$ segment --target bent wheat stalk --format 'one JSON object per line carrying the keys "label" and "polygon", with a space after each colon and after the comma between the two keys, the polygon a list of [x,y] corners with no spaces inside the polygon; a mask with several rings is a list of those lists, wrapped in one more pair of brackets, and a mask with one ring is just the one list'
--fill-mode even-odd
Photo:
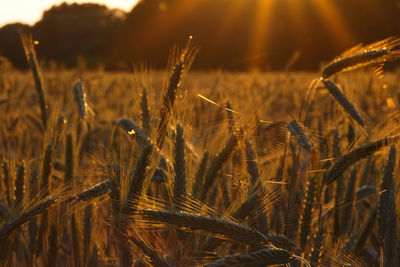
{"label": "bent wheat stalk", "polygon": [[195,214],[185,213],[170,211],[142,210],[138,212],[147,220],[171,224],[182,227],[188,228],[194,230],[204,230],[213,233],[222,235],[229,238],[252,246],[258,248],[269,246],[269,242],[265,236],[261,233],[244,225],[219,218],[202,216]]}
{"label": "bent wheat stalk", "polygon": [[99,183],[85,190],[80,192],[64,201],[66,203],[70,202],[71,201],[89,201],[95,198],[103,195],[109,192],[110,190],[110,180],[106,180],[104,181]]}
{"label": "bent wheat stalk", "polygon": [[353,70],[366,66],[377,65],[384,63],[388,61],[393,61],[399,59],[400,55],[399,51],[395,50],[400,44],[400,38],[394,37],[389,37],[387,39],[364,46],[359,45],[347,51],[340,56],[336,58],[326,66],[323,68],[321,76],[323,78],[327,78],[339,73],[342,72]]}
{"label": "bent wheat stalk", "polygon": [[[143,149],[152,143],[152,141],[145,133],[140,127],[130,120],[126,118],[121,118],[119,121],[119,126],[128,134],[129,134],[131,138],[135,138],[136,141],[140,146]],[[160,154],[160,162],[159,167],[163,169],[172,169],[172,166],[161,153],[159,149],[158,151]]]}
{"label": "bent wheat stalk", "polygon": [[396,136],[392,137],[387,137],[367,144],[358,148],[357,148],[350,152],[338,158],[334,165],[329,169],[324,178],[324,183],[329,184],[333,182],[345,171],[351,166],[360,160],[367,157],[373,153],[379,150],[384,147],[392,144],[396,142],[400,139],[400,136]]}
{"label": "bent wheat stalk", "polygon": [[30,209],[19,216],[5,223],[0,229],[0,240],[5,239],[11,232],[12,231],[35,216],[45,211],[49,208],[54,204],[56,203],[57,199],[55,198],[48,198],[48,199],[39,203],[31,208]]}
{"label": "bent wheat stalk", "polygon": [[235,255],[230,255],[215,261],[208,264],[204,265],[204,267],[217,267],[240,266],[259,266],[259,267],[272,265],[283,264],[287,264],[295,260],[295,257],[288,251],[283,249],[273,248],[267,248],[269,249],[264,249],[253,252],[247,254]]}

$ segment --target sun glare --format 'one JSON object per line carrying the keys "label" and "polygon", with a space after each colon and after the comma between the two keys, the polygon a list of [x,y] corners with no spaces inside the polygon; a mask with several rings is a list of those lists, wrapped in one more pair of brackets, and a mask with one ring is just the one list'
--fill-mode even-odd
{"label": "sun glare", "polygon": [[[271,30],[274,26],[272,22],[274,21],[274,16],[275,0],[270,0],[268,1],[258,1],[258,4],[254,14],[254,25],[251,34],[249,45],[249,57],[268,57],[268,48]],[[260,67],[258,66],[251,66],[254,67]]]}
{"label": "sun glare", "polygon": [[119,8],[125,11],[131,10],[138,0],[105,0],[101,1],[79,0],[34,0],[36,1],[28,0],[15,0],[11,1],[2,1],[0,5],[0,26],[9,23],[20,22],[24,23],[33,24],[41,18],[43,11],[51,7],[51,6],[60,4],[63,2],[72,3],[76,2],[78,3],[82,3],[86,2],[93,3],[105,4],[111,8]]}

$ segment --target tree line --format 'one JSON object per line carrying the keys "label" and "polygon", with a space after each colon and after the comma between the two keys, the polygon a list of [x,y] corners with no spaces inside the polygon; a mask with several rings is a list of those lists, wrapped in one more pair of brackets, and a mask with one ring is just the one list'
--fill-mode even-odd
{"label": "tree line", "polygon": [[7,58],[16,68],[27,68],[19,38],[19,32],[31,32],[35,40],[38,40],[37,51],[41,61],[45,63],[56,62],[67,67],[74,67],[82,58],[90,68],[101,65],[111,70],[130,69],[133,63],[147,60],[157,67],[165,67],[170,49],[177,43],[183,45],[189,36],[193,36],[195,42],[201,49],[193,67],[203,69],[214,69],[245,70],[253,68],[264,70],[281,70],[289,68],[296,70],[317,70],[322,61],[327,61],[347,48],[361,42],[367,43],[390,36],[400,34],[400,5],[398,0],[332,0],[328,1],[304,0],[193,0],[142,0],[128,12],[109,8],[105,5],[93,4],[69,4],[65,3],[51,7],[43,13],[42,18],[32,26],[19,23],[6,25],[0,28],[0,54]]}

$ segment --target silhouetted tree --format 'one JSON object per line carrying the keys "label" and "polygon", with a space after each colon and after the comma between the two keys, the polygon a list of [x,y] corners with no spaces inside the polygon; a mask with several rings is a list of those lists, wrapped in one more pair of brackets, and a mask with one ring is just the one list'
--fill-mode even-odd
{"label": "silhouetted tree", "polygon": [[68,66],[73,66],[76,64],[78,57],[82,56],[90,65],[105,61],[106,56],[114,42],[115,33],[120,25],[125,14],[119,10],[110,10],[105,5],[93,4],[63,4],[55,6],[44,12],[41,20],[33,26],[34,37],[40,41],[38,48],[38,52],[45,60],[51,60],[62,61]]}
{"label": "silhouetted tree", "polygon": [[12,24],[8,24],[0,28],[0,55],[3,54],[3,56],[7,57],[10,62],[16,67],[22,69],[28,67],[25,57],[24,51],[20,39],[19,34],[20,32],[29,31],[30,27],[27,25],[19,23]]}

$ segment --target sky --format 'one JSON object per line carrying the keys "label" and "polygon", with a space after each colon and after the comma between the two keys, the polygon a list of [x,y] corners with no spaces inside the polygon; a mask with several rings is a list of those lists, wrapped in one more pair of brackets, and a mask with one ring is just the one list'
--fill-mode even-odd
{"label": "sky", "polygon": [[0,27],[6,24],[16,22],[21,22],[26,23],[32,25],[41,18],[43,11],[49,8],[53,5],[59,4],[63,2],[71,3],[76,2],[80,3],[87,2],[105,4],[111,8],[119,8],[128,12],[138,0],[105,0],[101,1],[79,0],[72,1],[74,0],[0,0]]}

